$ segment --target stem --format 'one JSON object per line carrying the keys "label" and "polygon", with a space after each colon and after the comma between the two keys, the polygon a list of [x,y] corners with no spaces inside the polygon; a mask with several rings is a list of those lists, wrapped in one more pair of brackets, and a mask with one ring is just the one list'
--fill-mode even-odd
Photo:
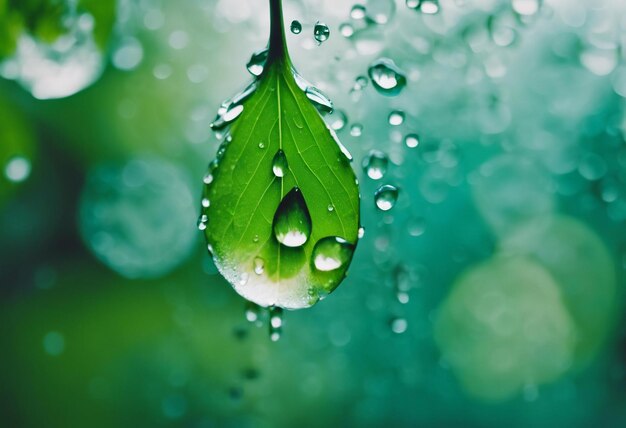
{"label": "stem", "polygon": [[282,11],[282,0],[269,0],[270,4],[270,37],[269,44],[268,63],[277,60],[283,59],[288,61],[288,52],[286,43],[283,14]]}

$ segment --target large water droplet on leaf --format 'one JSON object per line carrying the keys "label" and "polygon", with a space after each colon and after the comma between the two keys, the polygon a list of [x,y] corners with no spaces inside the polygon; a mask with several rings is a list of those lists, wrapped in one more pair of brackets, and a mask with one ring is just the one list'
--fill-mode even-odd
{"label": "large water droplet on leaf", "polygon": [[299,188],[294,187],[282,200],[275,214],[273,222],[273,229],[275,237],[281,244],[291,248],[300,247],[306,243],[311,233],[312,224],[310,214],[303,196]]}
{"label": "large water droplet on leaf", "polygon": [[273,159],[272,166],[272,170],[275,176],[281,178],[285,176],[288,170],[288,162],[285,153],[280,149],[276,154]]}
{"label": "large water droplet on leaf", "polygon": [[266,48],[253,53],[246,67],[251,74],[255,76],[260,76],[264,70],[265,64],[267,60],[269,50],[270,49]]}
{"label": "large water droplet on leaf", "polygon": [[313,262],[316,269],[325,272],[335,270],[345,266],[350,262],[354,250],[354,246],[343,239],[342,238],[333,236],[320,239],[316,244],[313,250]]}

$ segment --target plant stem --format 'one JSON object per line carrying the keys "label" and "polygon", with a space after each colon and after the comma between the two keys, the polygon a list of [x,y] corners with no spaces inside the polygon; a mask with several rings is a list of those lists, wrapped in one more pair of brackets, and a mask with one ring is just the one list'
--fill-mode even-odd
{"label": "plant stem", "polygon": [[268,57],[268,63],[278,59],[278,60],[283,59],[288,61],[288,53],[286,43],[282,9],[282,0],[269,0],[270,4],[270,21],[271,25],[270,32],[269,50]]}

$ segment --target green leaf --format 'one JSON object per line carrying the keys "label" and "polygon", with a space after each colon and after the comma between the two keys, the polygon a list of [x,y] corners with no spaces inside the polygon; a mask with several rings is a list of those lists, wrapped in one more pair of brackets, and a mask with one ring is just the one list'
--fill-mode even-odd
{"label": "green leaf", "polygon": [[[270,0],[272,26],[267,61],[258,79],[244,92],[223,105],[213,127],[222,133],[224,141],[206,177],[200,227],[204,232],[216,265],[222,274],[244,298],[263,306],[277,306],[294,309],[311,306],[338,286],[345,276],[358,239],[360,199],[357,180],[351,167],[349,156],[299,85],[286,48],[280,0]],[[321,96],[318,91],[311,87],[307,91],[313,99]]]}

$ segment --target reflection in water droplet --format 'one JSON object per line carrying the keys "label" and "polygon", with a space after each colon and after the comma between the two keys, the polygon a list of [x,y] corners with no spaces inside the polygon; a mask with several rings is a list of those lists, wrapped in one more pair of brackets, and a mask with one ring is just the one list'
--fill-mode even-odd
{"label": "reflection in water droplet", "polygon": [[419,136],[416,134],[409,134],[405,136],[404,141],[405,145],[409,148],[416,148],[419,144]]}
{"label": "reflection in water droplet", "polygon": [[394,207],[397,200],[399,191],[395,186],[389,185],[382,185],[375,193],[375,202],[377,207],[382,211],[389,211]]}
{"label": "reflection in water droplet", "polygon": [[293,20],[291,23],[290,28],[291,32],[296,35],[301,33],[302,31],[302,24],[297,20]]}
{"label": "reflection in water droplet", "polygon": [[314,37],[316,41],[320,44],[324,42],[329,38],[330,34],[330,30],[327,25],[323,23],[318,21],[315,25],[314,28]]}
{"label": "reflection in water droplet", "polygon": [[399,110],[395,110],[390,113],[390,114],[388,118],[388,121],[390,125],[394,126],[398,126],[404,123],[405,117],[405,113]]}
{"label": "reflection in water droplet", "polygon": [[384,177],[387,171],[388,165],[389,160],[386,154],[380,151],[376,150],[371,150],[368,154],[363,160],[362,166],[364,171],[368,177],[374,180],[378,180]]}
{"label": "reflection in water droplet", "polygon": [[399,94],[406,85],[406,77],[404,72],[400,70],[392,60],[387,58],[380,58],[371,64],[368,70],[368,74],[379,93],[388,96],[395,96]]}
{"label": "reflection in water droplet", "polygon": [[270,307],[270,313],[269,332],[271,341],[275,342],[279,340],[282,334],[283,318],[283,309],[279,307]]}
{"label": "reflection in water droplet", "polygon": [[264,70],[265,64],[267,60],[269,50],[270,49],[266,48],[253,53],[251,57],[246,66],[248,71],[255,76],[260,76]]}
{"label": "reflection in water droplet", "polygon": [[332,236],[320,239],[316,244],[313,250],[312,256],[314,265],[317,270],[325,272],[338,269],[347,265],[351,259],[354,250],[354,246],[340,237]]}
{"label": "reflection in water droplet", "polygon": [[299,247],[305,244],[310,236],[312,226],[310,214],[303,196],[299,188],[294,187],[282,200],[275,214],[273,221],[273,229],[276,239],[282,244],[288,247]]}
{"label": "reflection in water droplet", "polygon": [[24,181],[30,176],[31,170],[31,165],[28,159],[21,156],[15,156],[10,159],[7,163],[4,170],[5,175],[8,180],[14,183],[19,183]]}
{"label": "reflection in water droplet", "polygon": [[272,170],[275,176],[281,178],[287,174],[288,170],[288,162],[285,154],[282,150],[278,150],[273,159],[272,164]]}

